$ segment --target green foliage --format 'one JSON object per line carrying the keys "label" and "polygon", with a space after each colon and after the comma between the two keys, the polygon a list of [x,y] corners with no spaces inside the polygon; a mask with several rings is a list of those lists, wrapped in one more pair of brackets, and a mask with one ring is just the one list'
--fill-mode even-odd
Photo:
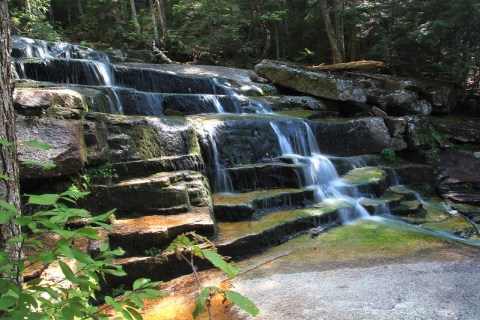
{"label": "green foliage", "polygon": [[73,182],[71,188],[72,190],[87,191],[89,188],[90,184],[95,183],[99,184],[103,183],[110,184],[118,180],[119,176],[117,172],[111,163],[106,163],[106,164],[95,167],[86,168],[80,173],[75,177],[71,179]]}
{"label": "green foliage", "polygon": [[211,262],[214,266],[224,272],[232,279],[239,273],[239,268],[235,263],[226,261],[226,257],[222,256],[215,251],[214,244],[204,237],[199,235],[194,232],[191,232],[178,236],[165,251],[174,251],[178,259],[185,261],[191,268],[194,274],[200,289],[200,293],[196,301],[196,307],[193,313],[194,319],[206,311],[207,311],[211,320],[212,318],[210,307],[210,298],[216,294],[220,294],[229,299],[231,302],[252,315],[255,316],[260,312],[252,301],[238,293],[233,291],[221,289],[215,286],[204,287],[200,281],[197,272],[197,268],[194,263],[194,257],[202,259],[206,259]]}
{"label": "green foliage", "polygon": [[155,256],[163,252],[163,250],[157,247],[151,247],[153,248],[146,249],[144,252],[145,255],[148,256]]}
{"label": "green foliage", "polygon": [[387,161],[391,163],[399,162],[395,152],[392,148],[384,148],[380,153],[381,156]]}
{"label": "green foliage", "polygon": [[[28,250],[29,254],[12,261],[8,259],[7,251],[0,252],[0,271],[4,277],[0,281],[0,313],[4,319],[20,319],[26,317],[30,319],[73,319],[74,317],[88,319],[96,317],[106,318],[101,309],[95,305],[96,293],[100,288],[99,283],[106,275],[121,276],[126,274],[121,267],[112,263],[114,258],[123,254],[122,249],[110,250],[107,245],[100,246],[100,254],[94,258],[77,248],[74,243],[80,239],[102,240],[95,227],[112,229],[106,222],[113,211],[94,217],[86,210],[69,207],[68,204],[74,205],[77,199],[88,194],[84,192],[68,191],[60,194],[28,195],[28,204],[41,205],[46,209],[37,212],[30,216],[19,216],[15,207],[5,202],[0,202],[2,215],[1,224],[5,224],[11,219],[24,230],[19,237],[10,239],[8,243],[19,243],[22,250]],[[105,297],[105,302],[127,318],[138,318],[136,310],[144,306],[139,298],[154,298],[164,294],[151,288],[159,283],[144,279],[140,279],[135,282],[133,290],[125,292],[122,300],[116,301],[110,296]],[[30,280],[21,287],[13,279],[17,279],[26,268],[38,263],[46,265],[57,262],[65,279],[55,282],[50,282],[39,279]],[[66,227],[67,221],[78,218],[90,218],[90,226],[76,230],[72,230]],[[45,242],[52,233],[56,235],[55,245]]]}

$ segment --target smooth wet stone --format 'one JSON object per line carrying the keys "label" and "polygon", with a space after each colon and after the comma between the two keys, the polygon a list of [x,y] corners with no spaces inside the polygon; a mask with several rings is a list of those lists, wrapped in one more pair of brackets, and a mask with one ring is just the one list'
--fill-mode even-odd
{"label": "smooth wet stone", "polygon": [[459,212],[466,216],[474,223],[478,225],[480,225],[480,206],[476,206],[472,205],[457,203],[451,203],[452,208],[453,208]]}
{"label": "smooth wet stone", "polygon": [[367,118],[347,119],[333,119],[317,120],[309,122],[317,140],[320,150],[324,154],[339,156],[353,156],[366,154],[379,153],[384,149],[391,148],[398,150],[402,147],[394,143],[382,118],[374,117],[365,117]]}
{"label": "smooth wet stone", "polygon": [[410,201],[416,200],[420,199],[418,193],[414,190],[410,189],[407,187],[403,185],[397,185],[393,186],[390,186],[388,189],[389,192],[394,194],[400,196],[402,201]]}
{"label": "smooth wet stone", "polygon": [[214,233],[214,223],[210,213],[211,209],[207,207],[203,208],[198,208],[194,207],[190,212],[176,215],[160,216],[149,216],[127,219],[118,219],[112,222],[113,231],[110,232],[108,236],[110,245],[113,248],[120,247],[126,251],[128,256],[136,254],[145,255],[145,251],[152,248],[163,249],[176,237],[184,232],[194,231],[204,236],[211,237]]}
{"label": "smooth wet stone", "polygon": [[163,93],[210,94],[218,94],[223,95],[227,93],[220,81],[215,83],[211,78],[188,75],[177,74],[148,68],[134,68],[126,66],[120,66],[118,65],[114,67],[114,73],[115,83],[121,86],[129,87],[141,91]]}
{"label": "smooth wet stone", "polygon": [[272,246],[277,245],[285,241],[294,234],[322,225],[334,224],[339,222],[338,207],[332,205],[324,208],[317,208],[288,210],[273,212],[261,217],[258,221],[226,222],[222,222],[218,223],[219,232],[216,244],[220,254],[235,257],[256,253],[260,252],[265,249]]}
{"label": "smooth wet stone", "polygon": [[248,104],[247,100],[241,97],[231,96],[227,95],[197,94],[193,95],[180,94],[176,95],[164,95],[163,108],[166,115],[173,115],[182,116],[199,114],[204,113],[219,113],[223,112],[234,113],[242,113]]}
{"label": "smooth wet stone", "polygon": [[[87,157],[85,152],[82,121],[76,120],[62,120],[47,118],[27,118],[19,117],[16,122],[17,128],[16,127],[18,141],[27,141],[36,140],[50,145],[52,147],[48,150],[43,150],[25,145],[18,146],[18,154],[20,165],[20,178],[24,180],[49,178],[72,175],[81,170],[84,166]],[[21,163],[25,161],[33,161],[45,164],[55,164],[55,168],[49,169],[36,165],[32,165]]]}
{"label": "smooth wet stone", "polygon": [[391,213],[395,215],[402,216],[417,217],[421,218],[425,216],[425,211],[423,210],[423,206],[421,202],[418,200],[413,200],[409,201],[402,201],[396,206],[392,208],[391,209]]}
{"label": "smooth wet stone", "polygon": [[277,163],[262,163],[258,164],[248,165],[225,169],[225,170],[228,175],[234,190],[239,191],[248,191],[257,189],[272,188],[298,188],[302,187],[302,176],[305,165],[301,165]]}
{"label": "smooth wet stone", "polygon": [[351,170],[340,178],[339,181],[340,185],[354,186],[357,187],[360,192],[370,194],[374,194],[377,196],[379,196],[385,192],[387,185],[388,176],[385,170],[377,167],[364,167]]}
{"label": "smooth wet stone", "polygon": [[377,155],[360,155],[362,156],[342,157],[329,157],[329,159],[335,167],[336,170],[339,175],[344,175],[349,171],[356,168],[371,166],[369,167],[378,166],[382,163],[382,158]]}
{"label": "smooth wet stone", "polygon": [[256,65],[254,69],[256,73],[276,84],[304,93],[319,97],[340,101],[366,102],[366,97],[365,92],[362,88],[357,86],[350,80],[335,76],[328,73],[320,72],[313,72],[302,69],[275,61],[265,60]]}
{"label": "smooth wet stone", "polygon": [[215,218],[221,221],[236,221],[245,220],[252,217],[258,211],[280,207],[286,207],[286,208],[304,205],[307,203],[313,203],[314,199],[314,190],[288,189],[269,189],[267,190],[259,190],[245,193],[225,194],[214,194],[213,197]]}
{"label": "smooth wet stone", "polygon": [[427,185],[433,188],[435,176],[433,167],[431,165],[419,163],[411,162],[403,162],[391,167],[394,169],[400,183],[405,185],[418,186],[423,186]]}

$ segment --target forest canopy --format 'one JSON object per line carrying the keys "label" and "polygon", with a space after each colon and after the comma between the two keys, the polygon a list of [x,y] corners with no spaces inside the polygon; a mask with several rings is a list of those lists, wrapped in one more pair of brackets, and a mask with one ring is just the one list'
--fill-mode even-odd
{"label": "forest canopy", "polygon": [[[89,45],[101,49],[151,49],[153,43],[171,58],[178,61],[193,61],[248,67],[264,58],[276,59],[308,64],[325,64],[368,59],[385,61],[393,73],[438,78],[461,83],[468,79],[478,85],[478,71],[480,64],[480,2],[476,0],[431,0],[427,1],[405,0],[184,0],[9,0],[13,33],[35,38],[70,41]],[[201,59],[204,52],[209,53],[208,59]]]}

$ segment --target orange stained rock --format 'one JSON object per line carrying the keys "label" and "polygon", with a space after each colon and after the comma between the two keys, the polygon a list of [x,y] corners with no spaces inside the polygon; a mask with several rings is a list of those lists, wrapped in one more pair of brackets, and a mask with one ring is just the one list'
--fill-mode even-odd
{"label": "orange stained rock", "polygon": [[146,216],[130,219],[122,219],[116,220],[111,224],[114,228],[113,233],[117,233],[141,231],[161,231],[173,227],[188,224],[209,224],[213,222],[210,216],[209,208],[195,208],[189,213],[175,215],[157,216]]}
{"label": "orange stained rock", "polygon": [[[199,293],[199,288],[193,275],[188,275],[170,281],[161,285],[159,289],[165,292],[167,296],[154,300],[143,300],[145,305],[141,312],[144,320],[189,320],[193,319],[192,314],[195,308],[195,301]],[[231,308],[232,304],[228,301],[224,301],[223,295],[218,294],[213,297],[211,307],[213,319],[220,320],[233,320],[238,318]],[[198,273],[204,286],[218,286],[223,289],[230,289],[231,285],[227,278],[221,271],[211,270]],[[208,319],[208,313],[206,312],[196,318],[202,320]],[[110,309],[111,320],[115,317],[115,313]]]}

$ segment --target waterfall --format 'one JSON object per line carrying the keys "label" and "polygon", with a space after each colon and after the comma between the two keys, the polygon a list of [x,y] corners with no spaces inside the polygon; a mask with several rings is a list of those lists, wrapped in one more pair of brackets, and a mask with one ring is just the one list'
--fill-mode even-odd
{"label": "waterfall", "polygon": [[206,140],[206,144],[208,145],[213,157],[213,167],[214,171],[213,182],[213,186],[212,188],[215,193],[227,193],[233,191],[233,187],[231,179],[225,167],[221,161],[217,145],[215,138],[216,133],[217,121],[210,121],[203,125],[203,130],[202,135],[204,140]]}
{"label": "waterfall", "polygon": [[272,121],[270,124],[278,140],[283,157],[291,158],[294,164],[304,164],[302,187],[314,189],[316,201],[330,203],[336,199],[340,199],[351,204],[354,208],[342,208],[338,209],[343,223],[347,223],[356,219],[369,216],[367,210],[360,205],[361,198],[357,188],[351,188],[347,191],[342,183],[338,182],[339,176],[332,162],[326,157],[321,154],[315,137],[310,127],[305,121],[299,120],[287,120],[289,121],[277,123]]}
{"label": "waterfall", "polygon": [[221,82],[218,78],[213,77],[211,81],[212,81],[212,86],[214,90],[214,93],[217,94],[217,88],[219,87],[223,89],[228,97],[229,97],[234,107],[234,113],[238,113],[238,114],[242,113],[242,108],[239,101],[238,96],[231,88],[222,83]]}

